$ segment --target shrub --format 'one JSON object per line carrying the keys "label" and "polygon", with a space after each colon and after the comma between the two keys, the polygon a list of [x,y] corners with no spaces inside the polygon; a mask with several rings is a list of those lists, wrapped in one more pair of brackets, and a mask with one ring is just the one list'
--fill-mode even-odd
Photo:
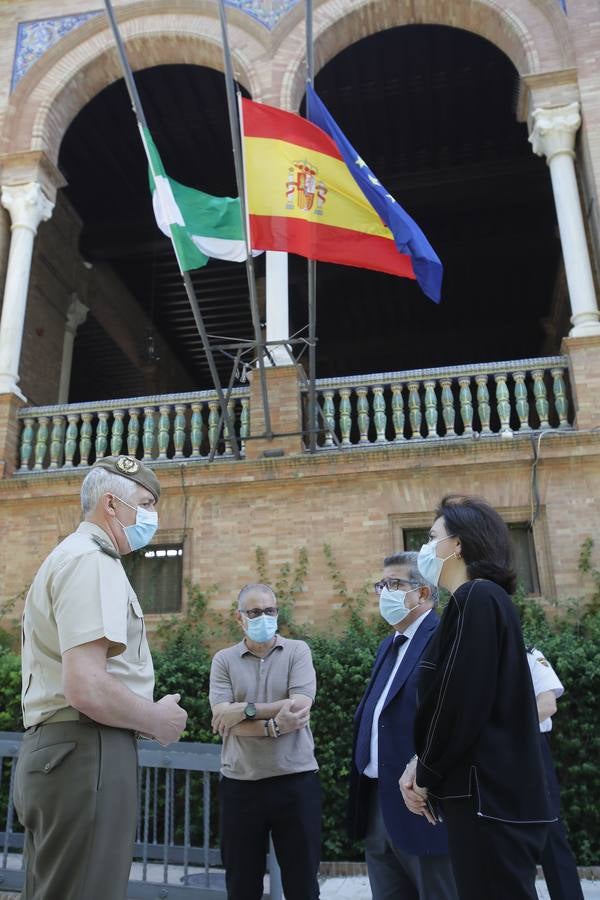
{"label": "shrub", "polygon": [[0,731],[19,731],[23,729],[21,710],[21,666],[20,657],[6,649],[0,649]]}
{"label": "shrub", "polygon": [[[281,624],[283,633],[306,639],[311,647],[317,676],[318,692],[311,719],[323,790],[323,859],[358,859],[362,848],[348,841],[345,828],[348,778],[351,762],[352,718],[368,680],[378,643],[388,630],[380,617],[365,620],[366,586],[352,594],[339,572],[332,552],[329,547],[323,548],[331,580],[341,605],[325,633],[314,633],[294,621],[294,599],[302,591],[309,560],[303,550],[295,566],[285,566],[271,582],[277,587],[286,612]],[[548,657],[565,687],[565,696],[560,700],[553,730],[553,753],[562,790],[563,812],[578,865],[597,865],[600,861],[600,813],[595,800],[600,794],[600,776],[597,766],[600,748],[597,718],[597,698],[600,693],[600,604],[597,596],[586,614],[575,601],[563,605],[567,615],[550,622],[540,604],[519,593],[514,599],[522,620],[526,642],[534,644]],[[213,649],[239,641],[240,631],[231,618],[210,612],[208,603],[216,588],[202,589],[188,584],[189,598],[185,615],[168,619],[159,629],[157,645],[153,650],[156,675],[156,696],[179,692],[190,717],[184,740],[218,743],[210,728],[211,714],[208,699],[210,664]],[[0,730],[20,730],[20,661],[14,653],[0,649]],[[258,579],[269,582],[265,556],[257,550]],[[596,584],[600,584],[590,561],[591,544],[581,551],[588,571]]]}

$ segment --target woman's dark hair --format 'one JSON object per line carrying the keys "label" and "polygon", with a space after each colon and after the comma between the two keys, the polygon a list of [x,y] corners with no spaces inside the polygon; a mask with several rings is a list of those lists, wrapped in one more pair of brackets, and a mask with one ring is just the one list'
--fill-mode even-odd
{"label": "woman's dark hair", "polygon": [[457,495],[447,495],[442,500],[435,513],[435,518],[443,517],[448,534],[460,538],[462,556],[465,562],[469,579],[484,578],[493,581],[502,587],[510,594],[514,593],[516,586],[516,574],[513,567],[513,552],[508,527],[497,512],[485,501],[476,497]]}

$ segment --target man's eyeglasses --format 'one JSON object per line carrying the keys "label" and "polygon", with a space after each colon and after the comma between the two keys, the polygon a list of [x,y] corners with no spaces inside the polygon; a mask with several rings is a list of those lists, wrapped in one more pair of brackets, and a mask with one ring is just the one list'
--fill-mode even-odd
{"label": "man's eyeglasses", "polygon": [[395,591],[402,588],[402,586],[406,586],[414,588],[419,586],[418,582],[408,580],[404,579],[391,577],[377,582],[374,585],[375,593],[378,595],[386,588],[391,591]]}
{"label": "man's eyeglasses", "polygon": [[275,607],[267,607],[263,609],[257,608],[243,610],[239,610],[250,619],[254,619],[259,617],[263,615],[273,616],[277,616],[279,610]]}

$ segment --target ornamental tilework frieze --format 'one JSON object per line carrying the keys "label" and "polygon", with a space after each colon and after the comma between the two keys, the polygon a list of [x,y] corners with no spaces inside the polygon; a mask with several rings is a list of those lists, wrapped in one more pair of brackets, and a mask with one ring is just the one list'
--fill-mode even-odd
{"label": "ornamental tilework frieze", "polygon": [[287,13],[298,4],[301,0],[225,0],[226,5],[234,8],[242,10],[265,26],[268,30],[272,30]]}
{"label": "ornamental tilework frieze", "polygon": [[63,37],[71,31],[89,19],[100,14],[100,9],[82,14],[61,16],[49,19],[22,22],[18,24],[16,46],[11,83],[11,92],[34,63]]}
{"label": "ornamental tilework frieze", "polygon": [[[69,15],[40,20],[22,22],[18,24],[16,47],[11,82],[11,92],[34,63],[49,49],[68,33],[94,16],[102,14],[101,9],[76,15]],[[273,29],[279,22],[300,0],[226,0],[226,5],[244,12],[259,22],[269,30]]]}

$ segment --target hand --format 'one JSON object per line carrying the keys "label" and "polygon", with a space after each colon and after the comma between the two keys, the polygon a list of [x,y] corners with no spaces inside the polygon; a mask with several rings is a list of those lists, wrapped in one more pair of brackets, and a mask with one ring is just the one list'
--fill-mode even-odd
{"label": "hand", "polygon": [[227,735],[229,729],[245,720],[245,711],[246,703],[231,703],[229,706],[214,714],[211,723],[213,732],[223,736]]}
{"label": "hand", "polygon": [[183,708],[179,706],[180,693],[166,695],[154,704],[156,719],[153,730],[153,736],[163,746],[179,740],[187,722],[188,714]]}
{"label": "hand", "polygon": [[437,825],[437,819],[433,816],[427,803],[428,792],[426,788],[421,787],[416,784],[416,775],[417,761],[415,757],[407,765],[403,774],[399,780],[399,786],[405,803],[410,812],[415,814],[424,816],[430,824]]}
{"label": "hand", "polygon": [[294,711],[295,700],[286,700],[274,720],[277,724],[281,735],[295,731],[300,730],[308,725],[310,720],[310,706],[300,708],[298,711]]}

